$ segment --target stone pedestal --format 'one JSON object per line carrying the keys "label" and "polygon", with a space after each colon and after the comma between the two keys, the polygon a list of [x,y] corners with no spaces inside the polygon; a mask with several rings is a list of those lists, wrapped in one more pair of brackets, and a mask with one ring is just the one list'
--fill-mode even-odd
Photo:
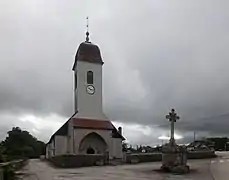
{"label": "stone pedestal", "polygon": [[189,166],[187,166],[187,152],[185,147],[176,145],[177,144],[173,143],[170,142],[169,144],[165,144],[162,148],[162,170],[164,170],[170,172],[182,174],[184,173],[188,173],[189,171]]}

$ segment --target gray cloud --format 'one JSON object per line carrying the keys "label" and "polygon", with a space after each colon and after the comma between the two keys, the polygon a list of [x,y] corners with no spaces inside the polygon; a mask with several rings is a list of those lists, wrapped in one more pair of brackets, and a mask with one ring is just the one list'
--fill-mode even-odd
{"label": "gray cloud", "polygon": [[[158,126],[163,130],[168,128],[168,123],[164,117],[173,106],[182,118],[177,125],[178,130],[183,134],[188,133],[187,137],[192,137],[192,131],[202,131],[206,134],[227,134],[228,121],[226,116],[216,116],[228,113],[229,103],[228,63],[229,54],[227,48],[229,44],[228,33],[228,1],[176,1],[172,3],[168,1],[108,1],[103,0],[97,1],[76,1],[70,0],[66,3],[52,0],[48,2],[43,0],[27,1],[8,1],[0,7],[1,12],[0,19],[1,26],[0,33],[0,112],[11,115],[20,114],[33,114],[40,117],[53,113],[58,114],[67,118],[73,113],[73,107],[72,74],[71,70],[77,46],[85,39],[85,17],[89,14],[90,22],[91,41],[100,46],[104,62],[104,110],[111,119],[126,122],[133,122],[153,127]],[[204,119],[212,116],[217,118]]]}

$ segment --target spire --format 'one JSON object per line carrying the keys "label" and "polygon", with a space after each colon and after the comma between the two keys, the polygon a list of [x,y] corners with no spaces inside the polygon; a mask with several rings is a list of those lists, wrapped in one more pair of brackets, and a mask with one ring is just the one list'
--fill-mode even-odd
{"label": "spire", "polygon": [[87,24],[86,25],[87,30],[86,33],[86,42],[89,42],[89,24],[88,17],[86,17]]}

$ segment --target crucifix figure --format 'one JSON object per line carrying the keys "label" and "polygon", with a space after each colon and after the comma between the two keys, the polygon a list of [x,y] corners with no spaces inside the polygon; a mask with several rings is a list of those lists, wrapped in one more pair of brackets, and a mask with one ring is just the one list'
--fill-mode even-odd
{"label": "crucifix figure", "polygon": [[174,131],[174,123],[178,120],[179,120],[180,117],[178,116],[174,109],[172,109],[171,112],[170,111],[168,115],[166,115],[166,119],[168,119],[171,123],[171,131],[170,144],[173,145],[175,144]]}

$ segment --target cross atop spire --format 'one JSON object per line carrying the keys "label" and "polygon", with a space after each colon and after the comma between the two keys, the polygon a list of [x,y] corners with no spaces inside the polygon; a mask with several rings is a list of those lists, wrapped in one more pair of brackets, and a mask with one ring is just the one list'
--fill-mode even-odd
{"label": "cross atop spire", "polygon": [[86,23],[87,21],[86,28],[87,28],[86,35],[86,42],[89,42],[89,20],[87,16],[86,18]]}

